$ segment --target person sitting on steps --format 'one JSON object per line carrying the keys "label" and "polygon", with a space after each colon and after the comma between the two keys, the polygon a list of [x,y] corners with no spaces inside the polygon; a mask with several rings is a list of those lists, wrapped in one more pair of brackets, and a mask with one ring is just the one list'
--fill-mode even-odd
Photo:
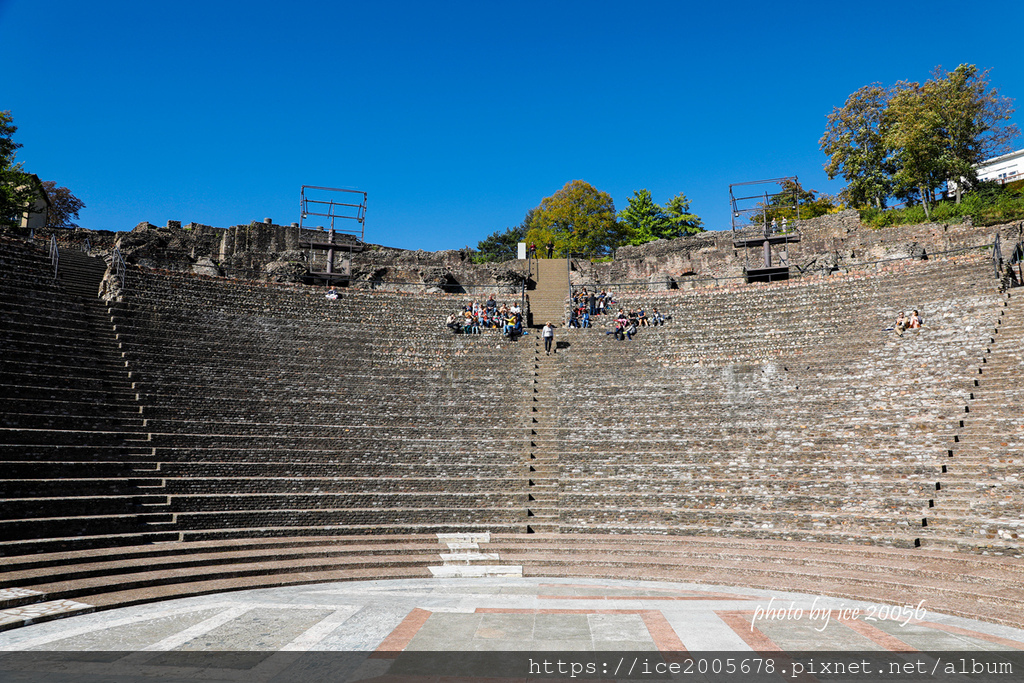
{"label": "person sitting on steps", "polygon": [[902,337],[906,328],[907,328],[908,322],[904,312],[900,312],[898,317],[894,325],[894,330],[896,335]]}

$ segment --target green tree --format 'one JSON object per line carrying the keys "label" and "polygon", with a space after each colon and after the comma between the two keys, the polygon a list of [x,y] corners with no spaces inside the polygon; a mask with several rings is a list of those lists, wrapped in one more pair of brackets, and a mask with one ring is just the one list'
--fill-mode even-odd
{"label": "green tree", "polygon": [[862,87],[850,95],[842,108],[836,107],[828,117],[826,130],[818,145],[829,158],[824,168],[831,180],[841,174],[848,184],[842,194],[851,205],[864,206],[872,202],[880,210],[892,189],[891,167],[888,162],[889,150],[885,143],[882,130],[883,119],[892,91],[877,84]]}
{"label": "green tree", "polygon": [[650,192],[646,188],[634,192],[633,196],[628,201],[627,207],[620,212],[619,219],[625,231],[626,237],[630,245],[640,245],[660,238],[667,234],[671,226],[668,215],[661,206],[654,202]]}
{"label": "green tree", "polygon": [[669,200],[665,208],[665,212],[668,218],[668,230],[662,236],[666,238],[671,238],[704,232],[705,228],[702,220],[699,216],[690,212],[690,201],[682,192]]}
{"label": "green tree", "polygon": [[871,203],[880,209],[889,194],[910,202],[919,200],[929,221],[936,189],[945,184],[956,192],[956,202],[960,204],[963,188],[977,182],[976,166],[987,158],[1006,151],[1018,133],[1016,126],[1008,123],[1013,112],[1012,100],[1003,97],[990,85],[987,71],[981,72],[973,65],[962,64],[950,73],[938,66],[924,85],[914,82],[901,82],[889,89],[876,84],[863,87],[849,97],[844,107],[834,109],[819,144],[829,159],[825,169],[831,178],[841,174],[849,182],[842,195],[850,203],[861,207]]}
{"label": "green tree", "polygon": [[763,201],[757,205],[759,210],[753,214],[751,219],[753,223],[766,225],[774,221],[801,219],[808,219],[827,214],[836,208],[836,200],[832,196],[812,190],[805,190],[799,181],[786,179],[780,182],[779,192],[769,197],[766,205]]}
{"label": "green tree", "polygon": [[595,189],[592,185],[581,180],[573,180],[553,195],[544,199],[534,211],[527,235],[527,241],[536,243],[539,249],[550,242],[554,244],[556,254],[563,257],[569,254],[602,255],[623,243],[624,231],[617,221],[615,208],[611,196]]}
{"label": "green tree", "polygon": [[47,228],[75,228],[80,227],[74,221],[79,219],[79,211],[86,206],[81,200],[71,193],[67,187],[58,187],[54,181],[43,181],[42,185],[51,203],[47,217]]}
{"label": "green tree", "polygon": [[526,230],[523,225],[518,225],[497,231],[478,243],[477,250],[474,260],[479,263],[490,262],[502,262],[517,258],[518,254],[518,244],[525,240]]}
{"label": "green tree", "polygon": [[894,189],[897,196],[910,201],[916,196],[922,204],[927,220],[931,220],[930,208],[935,190],[945,179],[941,162],[942,148],[939,133],[939,120],[936,108],[930,100],[933,95],[916,83],[903,83],[898,84],[886,110],[882,127],[885,144],[892,151],[895,171],[893,175]]}
{"label": "green tree", "polygon": [[22,145],[13,141],[13,136],[16,131],[10,111],[0,111],[0,225],[9,226],[16,225],[20,217],[31,205],[37,196],[29,174],[23,171],[21,164],[15,162],[15,153]]}
{"label": "green tree", "polygon": [[940,66],[933,71],[933,78],[924,84],[921,95],[931,114],[929,121],[936,127],[934,133],[939,152],[938,165],[940,174],[947,180],[960,180],[954,183],[957,205],[961,200],[963,187],[977,182],[976,165],[988,158],[1010,150],[1010,144],[1018,133],[1016,126],[1004,124],[1013,114],[1012,100],[1000,96],[996,89],[990,88],[987,71],[980,73],[975,65],[960,64],[953,72],[944,72]]}

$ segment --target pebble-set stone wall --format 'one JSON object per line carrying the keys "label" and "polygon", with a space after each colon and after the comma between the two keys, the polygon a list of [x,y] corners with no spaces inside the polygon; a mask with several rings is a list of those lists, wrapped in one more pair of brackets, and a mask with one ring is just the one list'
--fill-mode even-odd
{"label": "pebble-set stone wall", "polygon": [[[45,253],[0,239],[3,339],[0,381],[13,388],[3,399],[4,511],[0,529],[15,542],[92,536],[105,543],[282,535],[526,530],[531,344],[506,342],[499,334],[451,335],[443,318],[467,296],[343,290],[338,301],[327,301],[319,288],[131,269],[128,286],[100,320],[75,306],[47,276]],[[622,294],[621,306],[657,308],[673,316],[669,326],[643,329],[633,341],[617,342],[602,329],[558,331],[559,351],[545,366],[545,455],[558,461],[558,531],[567,532],[705,534],[911,547],[917,544],[1014,552],[1021,496],[1016,471],[1024,427],[1019,406],[1021,346],[986,255],[892,263],[875,272],[839,274],[774,284]],[[887,330],[899,310],[921,310],[926,327],[898,338]],[[994,381],[978,385],[979,368]]]}
{"label": "pebble-set stone wall", "polygon": [[142,417],[107,319],[93,307],[69,295],[57,279],[45,249],[0,236],[0,498],[0,554],[18,554],[87,537],[106,539],[98,543],[119,543],[118,539],[148,532],[147,521],[160,521],[146,506],[156,500],[144,490],[145,479],[136,474],[134,464],[142,434]]}
{"label": "pebble-set stone wall", "polygon": [[322,289],[138,271],[121,303],[114,305],[114,324],[126,349],[152,440],[154,460],[178,528],[186,537],[211,537],[213,530],[243,528],[262,534],[289,534],[328,529],[337,533],[430,531],[469,527],[520,531],[525,521],[525,486],[519,466],[524,436],[522,349],[493,333],[476,336],[454,336],[442,325],[446,315],[466,297],[410,295],[343,290],[338,301],[325,300]]}
{"label": "pebble-set stone wall", "polygon": [[[570,352],[563,355],[558,378],[563,419],[561,529],[568,532],[720,533],[783,539],[912,546],[921,541],[923,520],[969,393],[970,367],[981,359],[1001,300],[988,258],[967,256],[948,260],[898,263],[877,274],[856,274],[698,292],[622,294],[621,306],[657,308],[674,317],[668,326],[642,329],[633,341],[617,342],[602,329],[567,331]],[[916,309],[923,313],[927,326],[898,338],[888,330],[899,311]]]}

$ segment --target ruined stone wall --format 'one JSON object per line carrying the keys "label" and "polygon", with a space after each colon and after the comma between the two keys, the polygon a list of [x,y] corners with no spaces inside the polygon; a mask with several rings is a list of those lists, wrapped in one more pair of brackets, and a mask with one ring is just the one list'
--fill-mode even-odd
{"label": "ruined stone wall", "polygon": [[[322,233],[266,222],[219,228],[203,224],[169,221],[165,227],[142,223],[129,232],[62,230],[55,233],[62,244],[80,243],[89,237],[95,253],[109,252],[119,245],[127,263],[206,275],[279,282],[302,282],[309,267],[310,250],[301,248],[302,238]],[[990,244],[998,233],[1008,246],[1020,240],[1024,222],[989,227],[935,223],[901,226],[877,230],[862,225],[855,209],[794,223],[801,240],[789,245],[783,261],[797,272],[856,270],[879,260],[933,255],[954,249]],[[688,279],[741,277],[745,266],[760,267],[761,251],[735,249],[732,232],[724,230],[617,249],[614,260],[606,264],[574,259],[572,279],[576,284],[605,284],[629,289],[685,286]],[[370,245],[366,251],[351,255],[353,287],[412,292],[469,291],[492,288],[505,293],[517,291],[526,277],[524,262],[474,264],[470,250],[414,251]]]}
{"label": "ruined stone wall", "polygon": [[[800,234],[800,241],[789,245],[785,258],[790,266],[800,272],[819,270],[856,270],[869,263],[896,258],[920,257],[956,249],[990,244],[998,233],[1005,244],[1014,244],[1021,238],[1022,222],[986,227],[975,227],[969,223],[959,224],[934,223],[899,226],[877,230],[861,225],[857,211],[853,209],[794,223]],[[594,264],[576,262],[573,281],[581,284],[598,283],[629,285],[631,289],[646,281],[654,290],[697,277],[729,278],[742,276],[744,266],[761,267],[761,250],[734,249],[731,231],[704,233],[672,240],[660,240],[636,247],[623,247],[617,250],[613,262]]]}
{"label": "ruined stone wall", "polygon": [[[109,252],[118,245],[127,263],[146,267],[205,275],[278,282],[302,282],[309,267],[311,253],[303,244],[311,237],[326,238],[324,231],[301,229],[297,225],[284,226],[265,222],[221,228],[196,223],[182,224],[170,220],[165,227],[142,223],[128,233],[114,233],[93,245],[101,251]],[[462,250],[432,252],[403,250],[368,244],[365,252],[350,254],[338,251],[334,262],[339,269],[343,260],[351,258],[353,287],[416,292],[472,290],[479,287],[496,289],[500,292],[518,291],[524,278],[522,264],[514,261],[502,264],[472,264],[470,251]],[[65,237],[83,241],[85,234]],[[324,256],[320,252],[318,269],[322,269]]]}

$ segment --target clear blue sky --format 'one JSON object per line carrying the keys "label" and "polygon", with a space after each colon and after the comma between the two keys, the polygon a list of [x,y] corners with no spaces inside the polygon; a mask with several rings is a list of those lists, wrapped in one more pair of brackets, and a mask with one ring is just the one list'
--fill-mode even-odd
{"label": "clear blue sky", "polygon": [[608,192],[621,210],[635,189],[648,188],[660,203],[683,191],[711,230],[729,228],[728,184],[797,174],[807,188],[836,193],[843,184],[826,178],[818,145],[827,114],[862,84],[927,79],[933,67],[972,63],[991,72],[992,83],[1024,109],[1024,73],[1019,52],[1024,3],[903,2],[809,3],[715,2],[357,2],[193,2],[0,0],[4,68],[0,70],[0,110],[12,110],[25,169],[68,187],[87,204],[79,224],[92,229],[128,230],[140,222],[192,221],[224,227],[270,217],[282,224],[297,221],[302,184],[355,188],[369,192],[366,240],[392,246],[433,250],[474,245],[492,232],[519,223],[528,210],[575,178]]}

